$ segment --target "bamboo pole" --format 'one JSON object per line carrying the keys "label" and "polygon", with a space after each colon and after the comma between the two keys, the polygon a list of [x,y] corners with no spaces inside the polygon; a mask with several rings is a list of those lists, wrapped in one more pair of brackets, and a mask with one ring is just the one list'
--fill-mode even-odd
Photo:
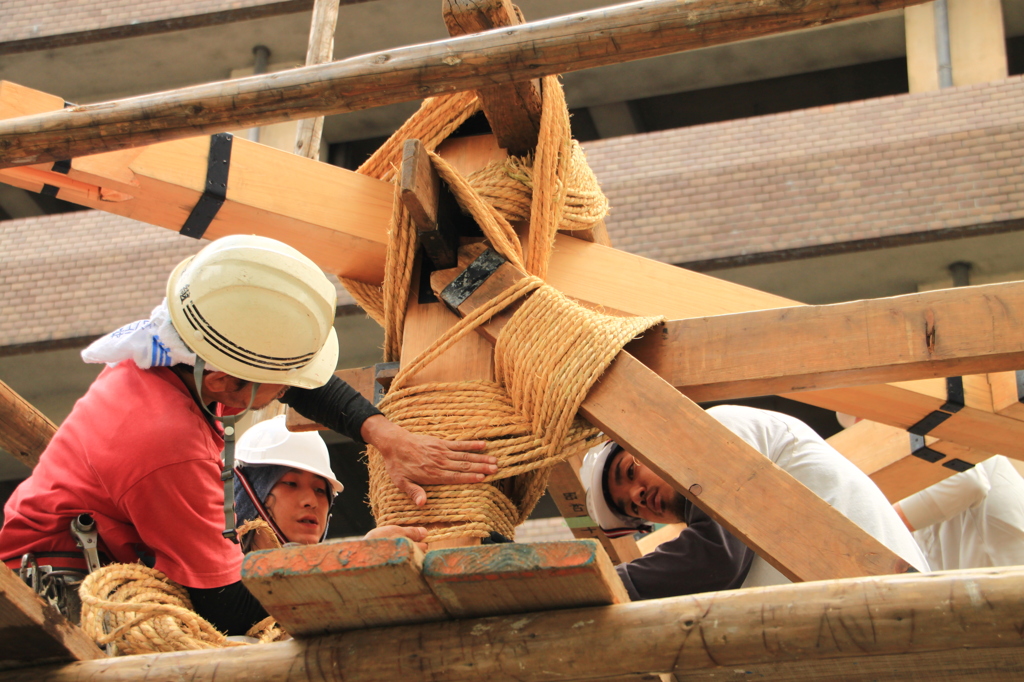
{"label": "bamboo pole", "polygon": [[[305,64],[308,66],[327,63],[333,60],[335,34],[339,10],[339,0],[315,0],[312,16],[311,28]],[[324,119],[322,115],[318,117],[302,119],[297,128],[294,153],[312,159],[319,159]]]}
{"label": "bamboo pole", "polygon": [[57,427],[53,422],[3,382],[0,380],[0,446],[31,469],[38,463],[39,456],[46,447],[56,431]]}
{"label": "bamboo pole", "polygon": [[673,53],[813,27],[917,4],[924,0],[694,0],[683,3],[672,0],[653,0],[630,3],[446,40],[360,56],[336,62],[103,103],[80,106],[0,123],[0,168],[47,162],[228,130],[375,107],[430,96]]}
{"label": "bamboo pole", "polygon": [[[698,673],[703,670],[730,674],[740,667],[771,665],[776,673],[811,663],[832,664],[832,679],[861,679],[857,672],[887,658],[897,664],[888,673],[867,679],[904,680],[909,668],[922,679],[954,679],[969,672],[974,679],[1018,679],[1024,646],[1020,634],[1020,595],[1024,590],[1024,568],[1016,567],[796,584],[645,601],[630,604],[369,629],[281,643],[214,650],[133,656],[0,672],[0,682],[125,682],[140,679],[187,679],[193,682],[213,682],[244,679],[303,680],[402,680],[406,682],[474,682],[478,680],[533,682],[570,679],[598,679],[644,672]],[[1001,659],[1005,674],[992,674]]]}

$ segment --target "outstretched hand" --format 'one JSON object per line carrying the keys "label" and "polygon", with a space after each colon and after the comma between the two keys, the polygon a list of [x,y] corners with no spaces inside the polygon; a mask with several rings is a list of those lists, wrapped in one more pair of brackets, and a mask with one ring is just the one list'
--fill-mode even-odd
{"label": "outstretched hand", "polygon": [[428,547],[425,541],[428,533],[427,529],[422,527],[405,527],[394,525],[385,525],[373,529],[365,535],[364,539],[387,538],[394,538],[405,537],[412,541],[424,552],[428,551]]}
{"label": "outstretched hand", "polygon": [[434,484],[458,484],[479,482],[489,475],[497,472],[497,458],[479,453],[486,447],[486,441],[447,441],[421,434],[414,434],[394,424],[381,415],[376,415],[364,421],[361,434],[365,442],[371,444],[381,452],[387,473],[399,490],[405,492],[418,507],[426,503],[427,496],[421,485]]}

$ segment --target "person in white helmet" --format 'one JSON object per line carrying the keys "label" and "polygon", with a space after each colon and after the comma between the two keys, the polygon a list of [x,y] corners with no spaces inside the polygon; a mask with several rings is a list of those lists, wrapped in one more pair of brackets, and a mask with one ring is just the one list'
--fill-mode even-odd
{"label": "person in white helmet", "polygon": [[168,279],[165,301],[155,308],[149,319],[127,325],[98,340],[83,352],[83,360],[108,364],[59,428],[30,477],[20,485],[5,505],[5,523],[0,532],[0,556],[11,569],[38,561],[40,574],[52,569],[84,570],[86,563],[69,530],[70,521],[86,513],[94,519],[105,561],[147,563],[188,589],[199,614],[234,614],[231,621],[210,620],[229,634],[243,634],[263,610],[240,582],[241,551],[234,542],[232,476],[222,479],[222,452],[228,473],[232,468],[234,420],[249,408],[261,408],[277,397],[311,419],[381,450],[392,478],[418,504],[426,500],[420,484],[474,482],[496,470],[496,459],[480,453],[484,442],[447,442],[410,433],[391,423],[356,392],[333,376],[339,350],[333,323],[336,306],[336,289],[311,260],[293,248],[267,237],[237,235],[215,241],[177,266]]}
{"label": "person in white helmet", "polygon": [[[687,523],[678,537],[659,546],[654,552],[616,568],[632,599],[648,599],[783,583],[790,581],[626,450],[610,441],[587,452],[581,474],[587,494],[588,514],[609,534],[615,536],[650,529],[652,523]],[[732,405],[708,408],[707,413],[790,474],[921,572],[929,570],[928,562],[882,493],[867,476],[831,447],[803,422],[784,414]]]}
{"label": "person in white helmet", "polygon": [[[331,470],[329,452],[322,438],[316,432],[292,432],[287,429],[285,415],[281,415],[254,425],[241,436],[237,444],[235,476],[235,513],[238,526],[260,519],[269,527],[269,533],[261,529],[247,534],[240,540],[243,552],[278,547],[287,543],[316,544],[326,539],[330,517],[329,511],[337,495],[343,492],[344,487]],[[366,535],[367,539],[383,537],[408,537],[415,542],[421,542],[426,536],[426,528],[383,526],[372,530]]]}

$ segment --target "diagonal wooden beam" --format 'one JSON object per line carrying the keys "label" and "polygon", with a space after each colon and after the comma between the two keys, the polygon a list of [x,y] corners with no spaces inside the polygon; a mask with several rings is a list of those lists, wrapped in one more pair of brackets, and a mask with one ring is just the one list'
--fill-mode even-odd
{"label": "diagonal wooden beam", "polygon": [[6,384],[0,380],[0,446],[28,467],[32,468],[38,463],[38,459],[58,428],[53,422]]}
{"label": "diagonal wooden beam", "polygon": [[[583,402],[579,413],[631,452],[688,498],[793,581],[817,580],[906,572],[907,563],[706,413],[627,352],[621,351]],[[456,306],[460,315],[471,313],[526,275],[505,262]],[[508,309],[477,330],[492,343],[512,314]],[[434,272],[430,285],[438,294],[461,273],[459,269]],[[487,248],[480,244],[463,247],[473,254]]]}
{"label": "diagonal wooden beam", "polygon": [[743,0],[692,0],[681,6],[676,0],[657,0],[630,3],[487,32],[351,58],[331,63],[98,104],[92,104],[0,123],[0,168],[41,163],[247,127],[375,107],[429,96],[651,57],[808,28],[918,4],[924,0],[765,0],[756,3]]}
{"label": "diagonal wooden beam", "polygon": [[1024,663],[1024,649],[1020,635],[1020,595],[1024,588],[1024,569],[1017,567],[936,574],[875,577],[712,593],[618,605],[371,629],[259,646],[132,656],[0,673],[0,682],[133,682],[139,679],[186,679],[197,682],[260,678],[302,680],[330,679],[343,670],[345,681],[400,680],[407,682],[475,682],[479,680],[545,682],[557,679],[598,679],[649,671],[701,676],[705,679],[749,679],[746,670],[761,669],[772,680],[857,679],[902,682],[911,669],[922,679],[955,679],[1018,680]]}

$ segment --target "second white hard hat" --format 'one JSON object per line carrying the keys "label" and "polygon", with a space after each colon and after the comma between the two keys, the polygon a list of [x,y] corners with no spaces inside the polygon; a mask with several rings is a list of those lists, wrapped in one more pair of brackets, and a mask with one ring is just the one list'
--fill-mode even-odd
{"label": "second white hard hat", "polygon": [[244,465],[279,465],[310,472],[328,480],[335,494],[342,492],[343,484],[337,480],[331,467],[328,449],[322,438],[316,432],[292,432],[287,429],[285,415],[279,415],[270,419],[256,424],[244,432],[236,444],[235,459]]}
{"label": "second white hard hat", "polygon": [[336,307],[336,290],[316,264],[296,249],[274,239],[251,235],[233,235],[214,241],[194,256],[181,262],[169,277],[166,296],[172,324],[186,345],[206,362],[235,377],[252,382],[316,388],[326,383],[336,368],[339,343],[333,325]]}

